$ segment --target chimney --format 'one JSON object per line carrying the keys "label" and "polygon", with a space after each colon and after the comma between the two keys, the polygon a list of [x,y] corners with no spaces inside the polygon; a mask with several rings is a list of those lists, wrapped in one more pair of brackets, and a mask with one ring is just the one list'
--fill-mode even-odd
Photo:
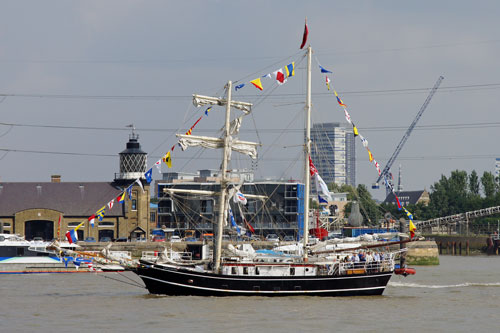
{"label": "chimney", "polygon": [[51,175],[51,182],[54,183],[60,183],[61,181],[61,175]]}

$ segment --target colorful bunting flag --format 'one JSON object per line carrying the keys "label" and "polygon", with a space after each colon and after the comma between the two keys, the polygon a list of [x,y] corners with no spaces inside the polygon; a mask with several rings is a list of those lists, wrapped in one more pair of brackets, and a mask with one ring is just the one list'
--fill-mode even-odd
{"label": "colorful bunting flag", "polygon": [[293,61],[292,63],[287,65],[285,68],[286,74],[286,78],[290,77],[295,75],[295,66]]}
{"label": "colorful bunting flag", "polygon": [[334,93],[336,97],[337,101],[339,105],[345,108],[346,106],[340,98],[335,90],[334,89]]}
{"label": "colorful bunting flag", "polygon": [[263,75],[262,78],[272,78],[270,73]]}
{"label": "colorful bunting flag", "polygon": [[237,90],[242,88],[246,85],[243,83],[235,86],[235,91],[237,91]]}
{"label": "colorful bunting flag", "polygon": [[355,126],[353,122],[353,131],[354,137],[355,137],[359,135],[359,133],[356,126]]}
{"label": "colorful bunting flag", "polygon": [[95,215],[98,217],[99,221],[102,221],[104,217],[106,209],[106,206],[103,206],[102,208],[97,211]]}
{"label": "colorful bunting flag", "polygon": [[327,75],[326,78],[326,84],[329,91],[330,89],[330,82],[331,82],[329,78],[328,77]]}
{"label": "colorful bunting flag", "polygon": [[66,238],[67,238],[69,243],[72,244],[77,242],[78,241],[78,237],[77,234],[76,229],[72,229],[66,233]]}
{"label": "colorful bunting flag", "polygon": [[94,214],[92,215],[88,218],[88,222],[89,221],[92,228],[93,228],[95,224],[95,220],[96,216]]}
{"label": "colorful bunting flag", "polygon": [[247,204],[247,200],[245,196],[239,191],[237,191],[234,196],[233,198],[233,202],[236,203],[243,203],[241,204],[245,205]]}
{"label": "colorful bunting flag", "polygon": [[332,72],[326,69],[320,65],[319,66],[321,70],[321,73],[332,73]]}
{"label": "colorful bunting flag", "polygon": [[155,165],[157,168],[159,173],[161,174],[161,167],[162,159],[158,160],[155,164]]}
{"label": "colorful bunting flag", "polygon": [[237,225],[232,212],[231,208],[229,206],[228,211],[228,213],[232,227],[236,229],[238,233],[239,235],[241,231],[238,225]]}
{"label": "colorful bunting flag", "polygon": [[58,223],[57,238],[57,240],[60,240],[60,232],[61,226],[62,214],[59,215]]}
{"label": "colorful bunting flag", "polygon": [[373,162],[378,172],[379,176],[381,175],[381,170],[379,165],[377,161],[374,160]]}
{"label": "colorful bunting flag", "polygon": [[249,82],[251,83],[257,88],[262,91],[263,89],[262,82],[261,84],[261,79],[259,78],[256,79]]}
{"label": "colorful bunting flag", "polygon": [[365,138],[360,134],[359,136],[361,140],[364,147],[367,148],[368,146],[368,140]]}
{"label": "colorful bunting flag", "polygon": [[367,148],[367,149],[369,156],[369,162],[372,162],[374,159],[372,154],[370,150]]}
{"label": "colorful bunting flag", "polygon": [[163,156],[162,161],[166,164],[168,168],[171,168],[172,166],[172,162],[170,154],[171,151],[168,151],[164,157]]}
{"label": "colorful bunting flag", "polygon": [[352,125],[352,123],[350,115],[345,107],[344,110],[346,121]]}
{"label": "colorful bunting flag", "polygon": [[148,184],[151,183],[152,179],[152,168],[150,168],[144,175]]}
{"label": "colorful bunting flag", "polygon": [[128,195],[130,201],[132,198],[132,185],[130,185],[127,189],[126,191]]}
{"label": "colorful bunting flag", "polygon": [[123,204],[125,201],[125,194],[126,192],[125,191],[117,197],[117,202]]}
{"label": "colorful bunting flag", "polygon": [[410,239],[413,239],[415,235],[416,228],[411,219],[410,219],[409,223]]}
{"label": "colorful bunting flag", "polygon": [[318,172],[315,175],[316,184],[316,188],[318,195],[318,199],[320,203],[327,203],[332,200],[330,193],[326,184],[320,176]]}
{"label": "colorful bunting flag", "polygon": [[318,171],[314,165],[310,156],[309,157],[310,173],[310,175],[311,177],[318,173]]}
{"label": "colorful bunting flag", "polygon": [[111,210],[114,204],[114,199],[110,200],[112,201],[109,201],[107,205],[110,210]]}
{"label": "colorful bunting flag", "polygon": [[[205,115],[208,116],[208,113],[211,111],[212,107],[208,107],[205,111]],[[243,85],[244,87],[244,84]]]}
{"label": "colorful bunting flag", "polygon": [[413,220],[413,216],[404,206],[403,209],[407,216],[410,220]]}
{"label": "colorful bunting flag", "polygon": [[255,233],[255,230],[245,218],[243,216],[243,219],[248,229],[251,233]]}
{"label": "colorful bunting flag", "polygon": [[301,50],[304,47],[307,41],[308,36],[308,32],[307,19],[305,21],[305,25],[304,29],[302,42],[300,48]]}
{"label": "colorful bunting flag", "polygon": [[397,196],[395,192],[393,192],[394,195],[397,203],[398,209],[399,210],[403,209],[402,208],[401,204],[398,197]]}
{"label": "colorful bunting flag", "polygon": [[143,194],[145,191],[143,185],[140,179],[136,179],[136,180],[135,182],[141,187]]}
{"label": "colorful bunting flag", "polygon": [[77,229],[78,230],[82,225],[83,227],[84,222],[83,220],[78,226],[71,230],[66,233],[66,236],[70,244],[75,243],[78,241]]}
{"label": "colorful bunting flag", "polygon": [[284,76],[282,68],[280,68],[280,69],[272,73],[274,74],[278,84],[281,85],[285,83],[286,81],[285,76]]}

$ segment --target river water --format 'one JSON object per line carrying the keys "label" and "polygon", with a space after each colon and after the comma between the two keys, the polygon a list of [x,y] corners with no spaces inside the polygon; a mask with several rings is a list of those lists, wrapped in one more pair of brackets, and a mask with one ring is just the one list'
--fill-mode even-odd
{"label": "river water", "polygon": [[[136,281],[141,281],[132,273],[119,274],[115,273],[0,275],[0,332],[70,332],[91,331],[122,332],[292,332],[306,331],[327,332],[337,331],[390,332],[410,331],[467,332],[500,331],[500,325],[497,321],[500,296],[500,257],[463,257],[441,256],[439,266],[417,267],[417,275],[407,277],[393,276],[383,296],[369,297],[344,297],[336,298],[302,297],[269,298],[263,297],[170,297],[149,295],[145,289],[132,285]],[[120,283],[114,279],[119,279],[131,284]]]}

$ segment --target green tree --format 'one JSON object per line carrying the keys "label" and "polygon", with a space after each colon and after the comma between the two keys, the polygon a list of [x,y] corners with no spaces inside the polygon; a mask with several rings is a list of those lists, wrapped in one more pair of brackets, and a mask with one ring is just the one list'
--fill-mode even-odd
{"label": "green tree", "polygon": [[481,182],[486,201],[491,201],[496,193],[496,184],[495,179],[492,173],[491,172],[487,172],[485,171],[482,176],[481,178]]}
{"label": "green tree", "polygon": [[474,196],[479,196],[480,194],[480,187],[479,178],[475,170],[473,170],[469,176],[469,189],[470,193]]}
{"label": "green tree", "polygon": [[467,206],[468,192],[467,172],[456,170],[451,173],[450,179],[443,175],[442,175],[440,180],[431,186],[430,201],[428,211],[432,216],[445,216],[463,212]]}

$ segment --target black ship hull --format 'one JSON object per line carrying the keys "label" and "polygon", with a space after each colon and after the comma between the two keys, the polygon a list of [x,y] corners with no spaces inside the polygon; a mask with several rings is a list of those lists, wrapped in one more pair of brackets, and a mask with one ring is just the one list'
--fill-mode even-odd
{"label": "black ship hull", "polygon": [[172,295],[209,296],[301,296],[305,295],[318,296],[358,296],[381,295],[392,276],[392,272],[339,276],[288,276],[284,277],[278,276],[241,276],[225,275],[202,272],[198,272],[183,268],[145,263],[141,263],[134,272],[143,280],[150,294]]}

